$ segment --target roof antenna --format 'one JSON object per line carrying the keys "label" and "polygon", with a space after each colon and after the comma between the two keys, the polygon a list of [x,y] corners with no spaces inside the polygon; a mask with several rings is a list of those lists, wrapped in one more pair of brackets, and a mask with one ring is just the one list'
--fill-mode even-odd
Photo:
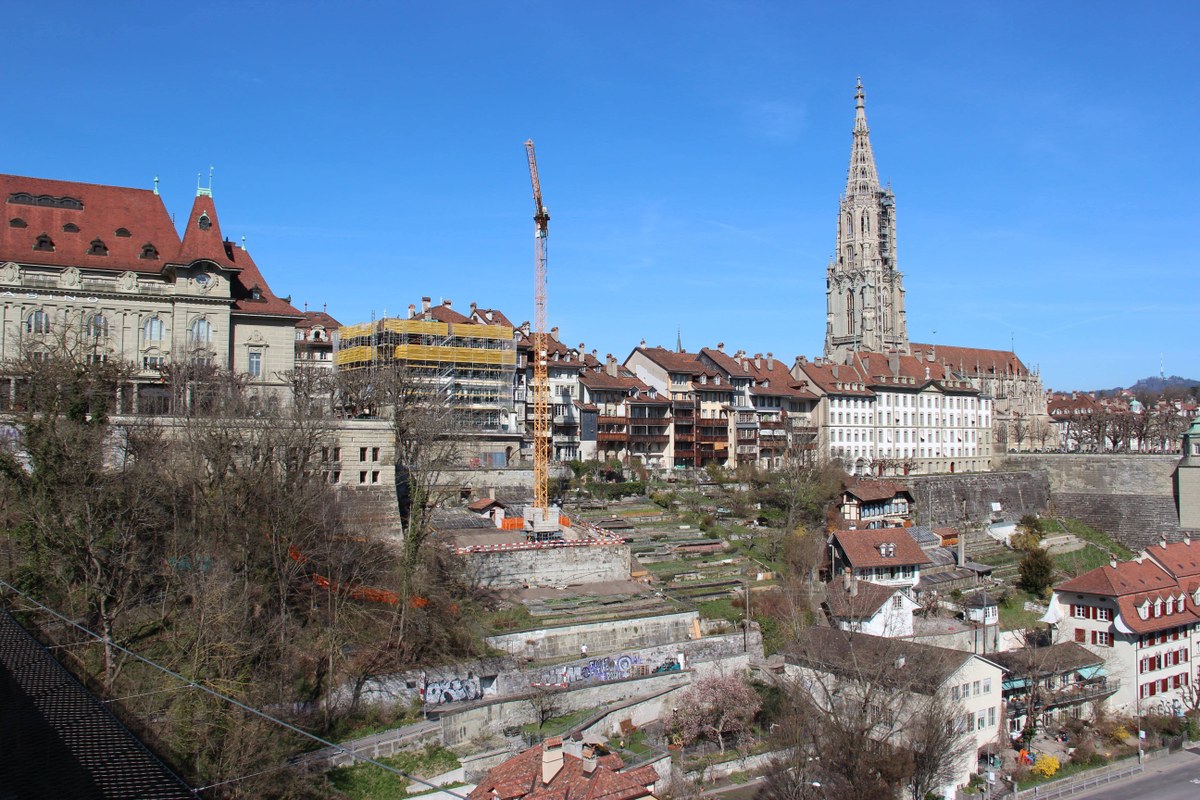
{"label": "roof antenna", "polygon": [[156,175],[153,180],[154,185],[153,192],[154,195],[159,195],[159,177]]}
{"label": "roof antenna", "polygon": [[304,309],[307,314],[308,311],[308,304],[306,300],[304,304]]}

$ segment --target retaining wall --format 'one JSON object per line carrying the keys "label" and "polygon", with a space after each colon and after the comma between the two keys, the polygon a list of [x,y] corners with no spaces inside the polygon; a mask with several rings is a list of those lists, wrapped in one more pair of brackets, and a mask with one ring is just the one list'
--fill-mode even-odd
{"label": "retaining wall", "polygon": [[911,476],[902,480],[913,496],[916,516],[921,524],[933,526],[959,526],[971,523],[980,524],[989,520],[992,514],[992,503],[1000,502],[1004,517],[1015,519],[1027,513],[1044,513],[1050,502],[1050,484],[1045,473],[1039,470],[1018,470],[1001,472],[954,475]]}
{"label": "retaining wall", "polygon": [[515,656],[539,661],[578,658],[584,644],[592,654],[618,653],[625,650],[647,648],[687,641],[698,615],[695,610],[683,612],[546,628],[489,637],[485,640],[491,647]]}
{"label": "retaining wall", "polygon": [[630,547],[626,544],[598,544],[586,546],[552,547],[469,553],[464,556],[481,586],[496,588],[520,588],[526,586],[559,586],[606,581],[621,581],[629,579],[632,565]]}
{"label": "retaining wall", "polygon": [[1049,482],[1052,512],[1059,515],[1078,519],[1111,535],[1134,550],[1142,549],[1164,535],[1174,539],[1181,535],[1174,495],[1173,474],[1180,458],[1174,455],[1057,454],[1016,454],[1006,456],[1006,465],[1044,472]]}

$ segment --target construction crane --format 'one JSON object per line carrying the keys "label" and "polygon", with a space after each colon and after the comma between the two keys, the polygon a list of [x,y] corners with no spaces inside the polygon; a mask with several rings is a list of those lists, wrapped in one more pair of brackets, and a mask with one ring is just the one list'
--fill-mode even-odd
{"label": "construction crane", "polygon": [[549,213],[543,203],[534,147],[534,143],[531,138],[525,145],[535,205],[535,306],[532,355],[533,359],[533,384],[534,490],[534,509],[540,509],[543,524],[550,521],[548,486],[551,439],[550,390],[548,371],[547,322],[547,252]]}

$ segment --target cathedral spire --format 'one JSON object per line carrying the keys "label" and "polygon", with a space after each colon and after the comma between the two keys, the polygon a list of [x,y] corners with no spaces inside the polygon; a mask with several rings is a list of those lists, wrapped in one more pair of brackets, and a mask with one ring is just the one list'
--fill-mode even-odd
{"label": "cathedral spire", "polygon": [[853,134],[853,139],[846,191],[846,196],[878,192],[880,188],[878,176],[870,141],[865,109],[865,95],[860,77],[856,87],[856,113]]}

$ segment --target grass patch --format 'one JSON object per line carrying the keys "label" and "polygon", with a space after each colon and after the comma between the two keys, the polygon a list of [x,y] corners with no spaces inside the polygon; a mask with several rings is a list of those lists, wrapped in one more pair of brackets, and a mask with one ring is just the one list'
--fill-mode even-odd
{"label": "grass patch", "polygon": [[1023,591],[1014,590],[999,606],[1000,627],[1005,630],[1019,630],[1039,626],[1041,614],[1025,610],[1024,603],[1028,601],[1040,602],[1037,598]]}
{"label": "grass patch", "polygon": [[540,728],[536,723],[529,723],[521,726],[521,730],[525,735],[542,737],[562,735],[599,711],[598,707],[581,709],[577,711],[548,719]]}
{"label": "grass patch", "polygon": [[517,604],[513,606],[496,610],[483,615],[481,622],[486,631],[491,634],[521,630],[536,627],[538,624],[526,606],[522,604]]}
{"label": "grass patch", "polygon": [[1082,522],[1072,519],[1064,519],[1060,522],[1068,532],[1105,550],[1114,554],[1118,560],[1131,560],[1135,554],[1126,546],[1116,541],[1106,534],[1091,527]]}
{"label": "grass patch", "polygon": [[718,619],[736,623],[743,619],[745,612],[742,603],[736,602],[734,598],[729,597],[716,600],[711,600],[697,603],[697,608],[701,617],[705,619]]}
{"label": "grass patch", "polygon": [[[355,766],[334,768],[325,774],[330,784],[353,800],[384,800],[405,795],[411,781],[370,764],[361,764]],[[377,759],[381,762],[418,777],[426,778],[447,772],[461,766],[458,758],[451,752],[437,745],[430,745],[421,750],[404,751],[393,756]]]}
{"label": "grass patch", "polygon": [[1033,773],[1018,780],[1018,787],[1022,790],[1076,776],[1108,765],[1107,763],[1064,763],[1054,775],[1049,778],[1043,778]]}
{"label": "grass patch", "polygon": [[1065,573],[1072,578],[1095,568],[1109,564],[1110,559],[1108,551],[1090,545],[1075,551],[1054,555],[1052,557],[1056,570]]}

